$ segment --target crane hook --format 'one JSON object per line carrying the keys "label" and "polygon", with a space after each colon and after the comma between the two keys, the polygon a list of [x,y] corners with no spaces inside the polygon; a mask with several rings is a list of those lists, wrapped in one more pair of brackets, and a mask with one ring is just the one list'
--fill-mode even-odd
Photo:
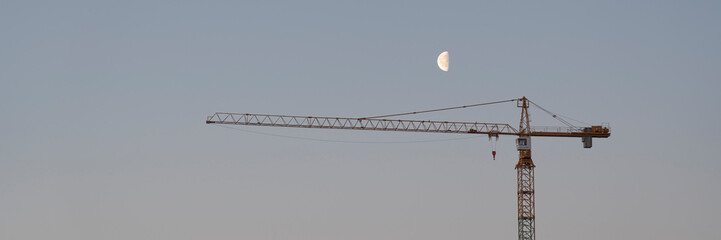
{"label": "crane hook", "polygon": [[[492,151],[492,155],[494,161],[496,157],[496,147],[498,139],[498,134],[489,134],[489,140],[491,143]],[[495,141],[492,141],[492,137],[493,139],[495,136]]]}

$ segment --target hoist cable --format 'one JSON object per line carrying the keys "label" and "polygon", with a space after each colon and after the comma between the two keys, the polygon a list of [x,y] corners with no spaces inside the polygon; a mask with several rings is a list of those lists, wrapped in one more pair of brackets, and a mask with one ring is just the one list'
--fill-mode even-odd
{"label": "hoist cable", "polygon": [[256,131],[241,129],[228,126],[218,125],[214,124],[213,126],[216,126],[235,130],[243,132],[275,137],[287,138],[292,139],[313,141],[324,142],[342,143],[365,144],[402,144],[417,143],[438,142],[449,141],[462,140],[483,137],[481,136],[477,136],[457,138],[443,139],[424,140],[408,141],[357,141],[337,140],[323,139],[303,137],[275,134]]}

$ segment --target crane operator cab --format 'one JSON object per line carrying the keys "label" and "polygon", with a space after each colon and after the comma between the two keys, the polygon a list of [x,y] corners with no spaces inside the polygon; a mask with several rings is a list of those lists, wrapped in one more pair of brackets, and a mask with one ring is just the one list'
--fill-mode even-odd
{"label": "crane operator cab", "polygon": [[517,150],[530,150],[531,148],[531,141],[530,137],[518,137],[516,141]]}

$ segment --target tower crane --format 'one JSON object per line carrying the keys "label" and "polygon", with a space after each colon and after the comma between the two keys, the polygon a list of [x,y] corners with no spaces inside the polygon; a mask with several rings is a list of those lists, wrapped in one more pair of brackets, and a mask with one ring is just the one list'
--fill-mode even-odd
{"label": "tower crane", "polygon": [[[592,148],[592,138],[610,138],[610,127],[606,124],[584,127],[578,127],[574,126],[562,118],[529,100],[525,96],[521,98],[454,107],[403,113],[361,118],[325,117],[299,116],[217,112],[207,118],[206,124],[220,124],[262,126],[308,128],[388,131],[444,133],[467,134],[486,134],[490,137],[497,137],[501,135],[510,135],[517,136],[516,145],[519,152],[519,160],[515,166],[517,173],[518,238],[520,240],[535,240],[535,210],[534,171],[535,165],[531,157],[531,137],[572,137],[581,138],[584,148]],[[517,108],[521,108],[521,116],[519,128],[514,128],[509,124],[499,123],[462,122],[388,119],[385,117],[392,117],[481,106],[516,101]],[[531,104],[564,123],[567,127],[538,127],[530,126],[528,109]]]}

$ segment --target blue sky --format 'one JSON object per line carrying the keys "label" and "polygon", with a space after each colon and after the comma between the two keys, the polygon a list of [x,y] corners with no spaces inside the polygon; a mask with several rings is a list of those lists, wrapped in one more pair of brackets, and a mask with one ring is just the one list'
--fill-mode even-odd
{"label": "blue sky", "polygon": [[[374,1],[251,1],[115,1],[3,1],[0,7],[0,239],[14,239],[511,239],[516,238],[515,151],[511,136],[499,139],[497,160],[492,162],[488,138],[461,139],[462,135],[237,127],[269,134],[343,141],[395,142],[454,139],[458,140],[407,144],[355,144],[307,141],[275,137],[205,125],[205,117],[217,111],[326,116],[361,117],[526,97],[553,111],[588,123],[611,123],[612,138],[595,140],[593,149],[583,149],[579,139],[533,138],[536,167],[537,238],[542,239],[706,239],[717,236],[714,224],[721,213],[721,165],[715,155],[721,133],[719,103],[721,52],[720,4],[714,1],[554,1],[539,3],[432,1],[396,2]],[[518,123],[519,110],[512,104],[410,117],[417,119]],[[531,110],[532,125],[561,125],[540,111]],[[441,72],[435,64],[437,54],[450,51],[450,72]]]}

